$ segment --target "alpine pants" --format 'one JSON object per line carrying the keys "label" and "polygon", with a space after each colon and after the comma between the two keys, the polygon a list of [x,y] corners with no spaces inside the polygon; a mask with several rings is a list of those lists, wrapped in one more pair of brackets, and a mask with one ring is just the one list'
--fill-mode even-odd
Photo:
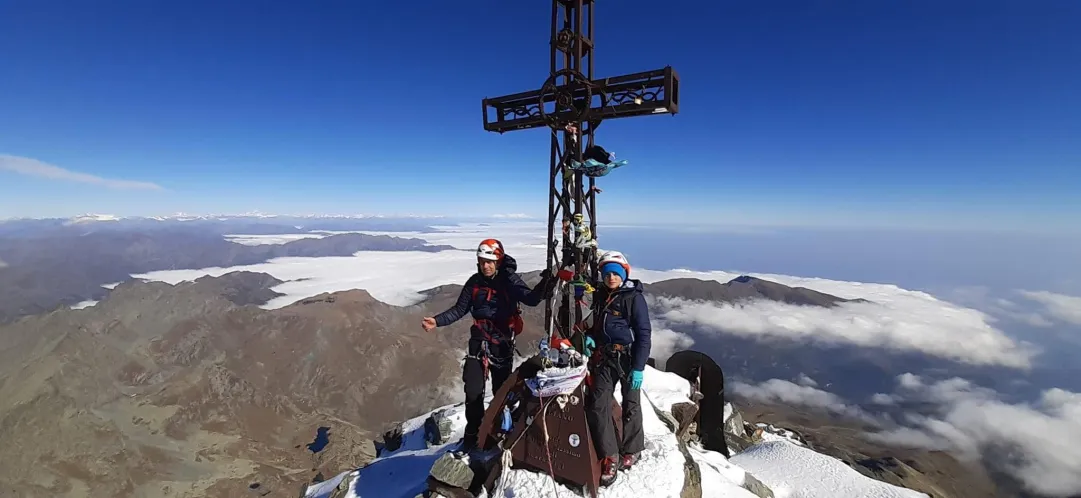
{"label": "alpine pants", "polygon": [[485,412],[484,399],[487,376],[491,373],[492,388],[493,394],[500,389],[511,373],[513,364],[513,344],[507,341],[502,341],[498,344],[494,344],[479,338],[470,338],[468,345],[468,353],[463,366],[462,379],[464,384],[465,398],[465,411],[467,422],[465,430],[465,439],[475,441]]}
{"label": "alpine pants", "polygon": [[[635,454],[644,450],[644,437],[640,398],[640,390],[630,390],[631,355],[627,351],[611,351],[602,346],[591,372],[592,385],[587,407],[587,419],[599,457],[617,457],[622,454]],[[621,442],[617,440],[615,428],[612,421],[612,407],[616,382],[621,385],[623,434]]]}

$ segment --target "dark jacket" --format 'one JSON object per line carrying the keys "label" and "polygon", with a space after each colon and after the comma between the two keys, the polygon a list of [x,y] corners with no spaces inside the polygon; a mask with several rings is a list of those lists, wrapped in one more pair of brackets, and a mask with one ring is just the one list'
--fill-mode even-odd
{"label": "dark jacket", "polygon": [[[470,313],[475,320],[488,320],[506,337],[511,337],[508,328],[509,319],[517,311],[519,303],[536,307],[544,298],[545,282],[540,283],[532,290],[516,272],[518,263],[510,256],[506,254],[495,276],[488,278],[478,272],[471,276],[466,282],[455,305],[434,317],[438,327],[450,325]],[[471,329],[471,338],[484,338],[484,332],[474,325]]]}
{"label": "dark jacket", "polygon": [[618,344],[631,347],[632,370],[644,370],[651,351],[651,325],[642,283],[638,280],[628,279],[622,286],[614,291],[609,291],[606,286],[600,284],[594,294],[594,325],[590,333],[599,346],[609,344]]}

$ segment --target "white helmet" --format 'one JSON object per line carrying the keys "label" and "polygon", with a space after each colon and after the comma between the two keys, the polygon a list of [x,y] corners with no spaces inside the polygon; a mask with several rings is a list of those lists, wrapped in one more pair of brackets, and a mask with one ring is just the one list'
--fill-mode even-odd
{"label": "white helmet", "polygon": [[501,242],[496,239],[484,239],[479,245],[476,253],[478,258],[487,260],[496,261],[502,260],[504,255],[504,250]]}
{"label": "white helmet", "polygon": [[598,266],[602,267],[608,263],[616,263],[622,266],[629,276],[631,268],[625,256],[620,251],[605,251],[600,254],[599,259]]}

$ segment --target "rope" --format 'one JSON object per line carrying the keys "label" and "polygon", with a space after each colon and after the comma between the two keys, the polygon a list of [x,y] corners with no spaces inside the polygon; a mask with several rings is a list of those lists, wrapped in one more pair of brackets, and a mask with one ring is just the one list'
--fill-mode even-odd
{"label": "rope", "polygon": [[[558,498],[558,488],[555,479],[549,445],[549,435],[547,430],[546,415],[548,404],[545,404],[542,414],[542,425],[545,441],[545,450],[548,464],[549,472],[553,488],[553,497]],[[542,402],[543,404],[543,398],[541,398]]]}
{"label": "rope", "polygon": [[[528,431],[528,430],[537,419],[535,415],[533,420],[526,424],[526,425],[510,446],[503,449],[500,462],[501,462],[503,475],[499,478],[498,492],[493,494],[493,496],[500,496],[504,494],[506,483],[506,476],[505,472],[513,467],[513,459],[512,450],[518,444]],[[536,412],[543,417],[546,413],[546,407],[556,398],[550,398],[546,404],[542,398],[538,398],[541,400],[541,405]],[[546,444],[547,446],[547,433],[545,425]]]}

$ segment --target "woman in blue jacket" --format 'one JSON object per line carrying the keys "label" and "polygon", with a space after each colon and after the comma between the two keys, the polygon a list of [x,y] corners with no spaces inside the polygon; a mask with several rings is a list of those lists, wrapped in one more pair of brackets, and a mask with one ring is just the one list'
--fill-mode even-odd
{"label": "woman in blue jacket", "polygon": [[[588,347],[592,342],[597,348],[591,359],[591,392],[587,407],[587,417],[598,453],[602,457],[601,484],[606,486],[614,482],[618,470],[629,468],[636,462],[637,456],[644,448],[644,437],[640,404],[640,390],[643,379],[643,372],[650,354],[651,340],[651,324],[641,281],[629,279],[630,267],[624,255],[616,251],[608,251],[600,255],[599,261],[602,283],[593,296],[594,320],[586,342]],[[617,441],[611,413],[616,382],[621,383],[623,432],[621,441]]]}

